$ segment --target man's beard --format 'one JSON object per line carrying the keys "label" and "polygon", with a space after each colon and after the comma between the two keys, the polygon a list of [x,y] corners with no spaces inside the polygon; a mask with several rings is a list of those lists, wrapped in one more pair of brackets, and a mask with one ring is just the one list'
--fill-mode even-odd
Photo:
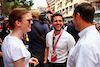
{"label": "man's beard", "polygon": [[55,31],[62,31],[60,30],[62,29],[58,30],[55,28],[54,27]]}

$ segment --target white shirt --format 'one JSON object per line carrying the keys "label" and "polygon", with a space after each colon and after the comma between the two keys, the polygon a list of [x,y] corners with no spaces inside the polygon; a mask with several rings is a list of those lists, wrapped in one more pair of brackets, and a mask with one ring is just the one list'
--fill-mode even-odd
{"label": "white shirt", "polygon": [[67,25],[64,29],[66,32],[67,30],[68,26]]}
{"label": "white shirt", "polygon": [[68,58],[67,67],[100,67],[100,35],[98,31],[96,30],[94,25],[89,27],[88,27],[81,31],[79,34],[80,39],[78,41],[74,48],[72,48],[69,54]]}
{"label": "white shirt", "polygon": [[6,67],[14,67],[14,62],[22,58],[25,58],[25,67],[29,67],[29,65],[28,61],[30,58],[30,54],[26,48],[21,40],[16,37],[15,37],[8,35],[4,40],[2,46],[2,51],[3,55],[4,65]]}
{"label": "white shirt", "polygon": [[[73,35],[71,35],[65,31],[63,29],[63,32],[57,44],[55,52],[57,55],[57,60],[53,63],[62,63],[66,62],[67,57],[68,53],[68,50],[69,52],[71,48],[75,45],[75,41],[73,37],[71,36]],[[53,51],[52,43],[53,39],[53,36],[54,30],[50,31],[52,32],[47,33],[46,38],[46,46],[49,47],[49,51],[48,58],[49,62],[51,62],[51,54]],[[60,35],[56,35],[55,38],[54,44],[56,42],[59,36]]]}

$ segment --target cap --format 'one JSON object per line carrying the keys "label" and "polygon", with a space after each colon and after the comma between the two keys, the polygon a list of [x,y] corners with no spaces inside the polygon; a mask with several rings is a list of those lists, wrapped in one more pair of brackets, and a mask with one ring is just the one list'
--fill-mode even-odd
{"label": "cap", "polygon": [[32,16],[39,17],[40,15],[40,11],[36,10],[33,10],[32,12]]}

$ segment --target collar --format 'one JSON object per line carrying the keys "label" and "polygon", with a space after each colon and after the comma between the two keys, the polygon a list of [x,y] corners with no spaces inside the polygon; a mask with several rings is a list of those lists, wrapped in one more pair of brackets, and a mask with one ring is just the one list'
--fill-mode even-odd
{"label": "collar", "polygon": [[91,30],[96,29],[95,26],[96,25],[91,25],[93,26],[90,26],[86,28],[79,32],[79,34],[78,34],[80,38],[84,36],[87,32]]}
{"label": "collar", "polygon": [[[57,36],[60,35],[63,30],[62,28],[61,31],[58,35],[55,36]],[[53,34],[55,37],[54,31],[56,30],[53,30]]]}

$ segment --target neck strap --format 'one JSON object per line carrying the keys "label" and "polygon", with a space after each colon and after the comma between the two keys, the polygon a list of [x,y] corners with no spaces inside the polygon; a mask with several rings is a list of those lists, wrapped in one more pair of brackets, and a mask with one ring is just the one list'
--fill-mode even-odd
{"label": "neck strap", "polygon": [[63,30],[62,30],[54,46],[54,42],[55,38],[53,33],[53,42],[52,40],[53,48],[53,53],[55,53],[55,50],[58,42],[63,32]]}

